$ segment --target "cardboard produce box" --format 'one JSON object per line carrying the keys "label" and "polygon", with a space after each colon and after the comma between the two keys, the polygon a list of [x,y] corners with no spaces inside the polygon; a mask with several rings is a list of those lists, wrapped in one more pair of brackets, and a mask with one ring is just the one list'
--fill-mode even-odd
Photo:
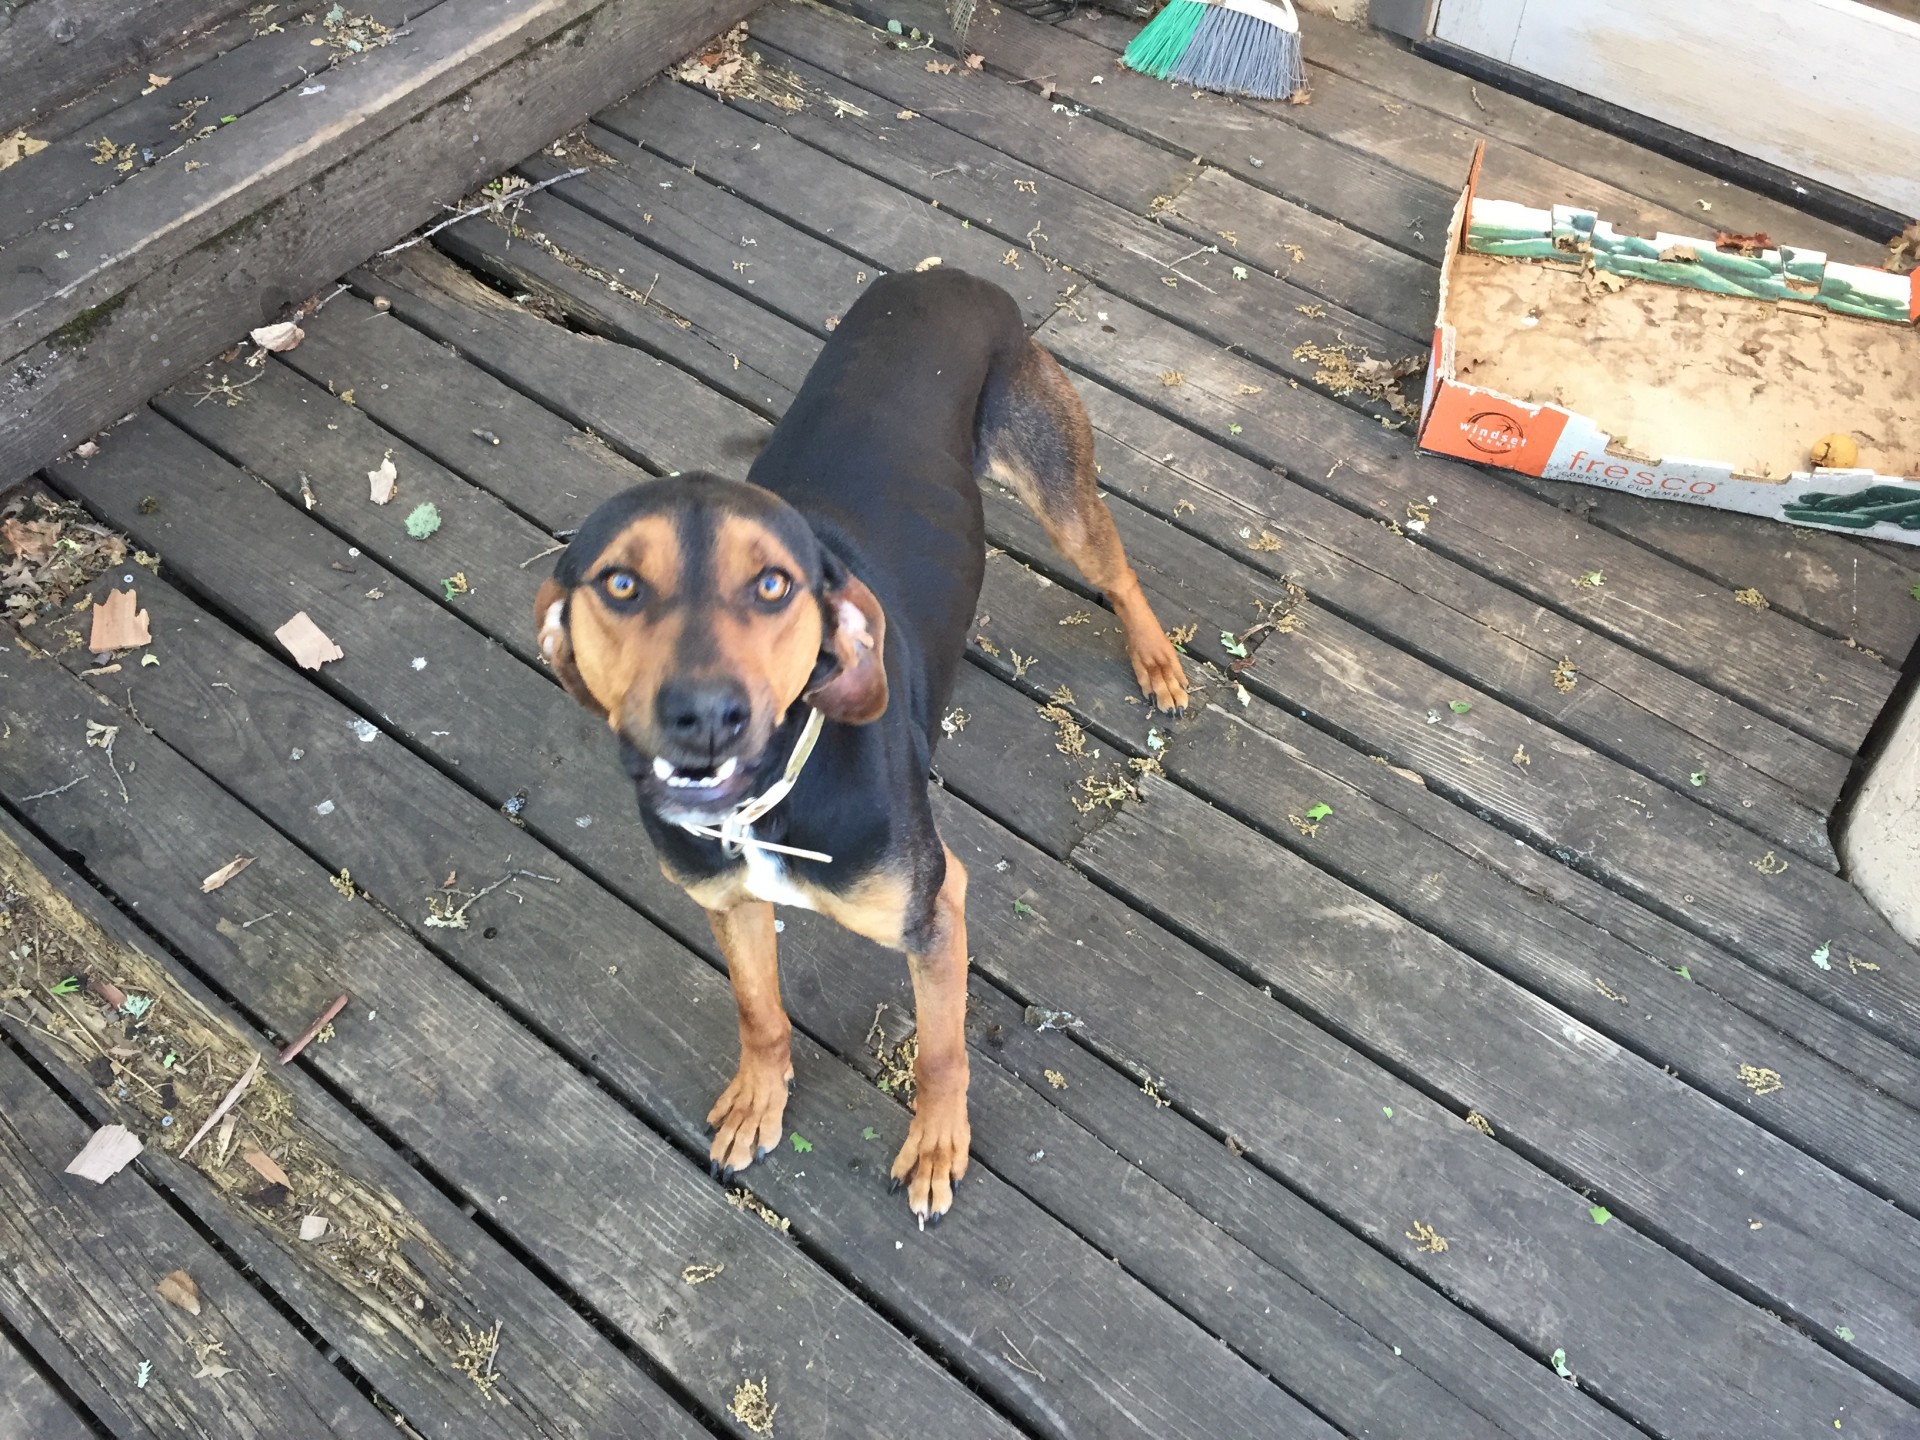
{"label": "cardboard produce box", "polygon": [[1920,287],[1913,276],[1842,264],[1766,236],[1626,236],[1590,211],[1479,196],[1480,147],[1450,226],[1433,351],[1421,413],[1420,444],[1431,451],[1536,475],[1910,543],[1920,543]]}

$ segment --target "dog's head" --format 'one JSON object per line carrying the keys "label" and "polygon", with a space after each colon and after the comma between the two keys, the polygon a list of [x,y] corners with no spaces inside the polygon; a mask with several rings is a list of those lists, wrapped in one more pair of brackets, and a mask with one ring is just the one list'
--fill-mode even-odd
{"label": "dog's head", "polygon": [[538,594],[535,617],[540,649],[572,697],[604,718],[631,751],[627,759],[645,804],[670,820],[702,820],[721,814],[760,787],[763,770],[787,758],[767,755],[769,743],[799,701],[838,721],[859,725],[878,719],[888,705],[883,614],[871,591],[820,543],[803,517],[775,494],[748,484],[695,474],[640,485],[602,503],[583,523]]}

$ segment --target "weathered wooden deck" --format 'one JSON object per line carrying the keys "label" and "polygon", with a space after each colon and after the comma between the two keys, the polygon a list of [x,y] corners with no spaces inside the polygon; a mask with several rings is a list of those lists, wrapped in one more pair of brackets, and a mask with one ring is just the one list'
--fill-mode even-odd
{"label": "weathered wooden deck", "polygon": [[[1770,230],[1866,260],[1876,247],[1423,63],[1361,31],[1310,23],[1311,105],[1262,107],[1166,89],[1115,69],[1118,21],[981,17],[978,67],[861,22],[931,25],[931,7],[853,4],[861,18],[780,2],[753,19],[754,43],[797,111],[660,80],[523,170],[588,172],[354,275],[285,356],[210,366],[44,477],[159,563],[119,562],[0,650],[0,1434],[263,1435],[620,1436],[745,1433],[728,1408],[763,1376],[775,1435],[1878,1437],[1920,1434],[1920,966],[1836,873],[1826,820],[1920,626],[1910,552],[1483,472],[1421,455],[1380,400],[1328,394],[1328,353],[1419,354],[1431,325],[1440,237],[1475,134],[1491,139],[1488,188],[1598,204],[1625,222]],[[787,1146],[726,1187],[707,1176],[702,1118],[735,1060],[733,1007],[703,920],[655,869],[608,742],[537,664],[528,615],[550,551],[599,499],[647,475],[703,466],[735,474],[863,283],[935,256],[1005,283],[1087,398],[1119,527],[1164,620],[1187,634],[1202,692],[1184,724],[1140,709],[1112,626],[1008,497],[989,494],[989,579],[938,770],[937,812],[972,876],[974,1167],[945,1226],[922,1234],[883,1181],[906,1115],[887,1082],[912,1013],[901,963],[805,916],[788,916],[782,950],[799,1076]],[[152,647],[99,663],[77,607],[134,579]],[[100,1189],[59,1173],[93,1126],[113,1120],[147,1139],[141,1160]],[[345,651],[317,673],[294,668],[272,632],[305,610]],[[225,1129],[178,1155],[255,1053],[269,1060]],[[345,990],[331,1037],[282,1069],[271,1055]],[[153,1295],[173,1269],[198,1283],[197,1317]],[[372,506],[363,476],[392,456],[399,499]],[[423,501],[443,523],[422,542],[401,523]],[[211,893],[200,882],[238,855],[253,863]]]}

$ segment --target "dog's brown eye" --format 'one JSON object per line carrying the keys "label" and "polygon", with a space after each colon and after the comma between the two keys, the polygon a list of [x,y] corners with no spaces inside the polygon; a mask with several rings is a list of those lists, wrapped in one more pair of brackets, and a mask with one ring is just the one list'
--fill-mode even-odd
{"label": "dog's brown eye", "polygon": [[790,591],[792,583],[790,577],[780,570],[770,568],[761,572],[754,583],[754,593],[757,599],[764,603],[775,603],[785,598]]}
{"label": "dog's brown eye", "polygon": [[639,590],[639,582],[633,574],[625,571],[613,571],[603,579],[602,586],[608,596],[616,601],[625,601],[633,599]]}

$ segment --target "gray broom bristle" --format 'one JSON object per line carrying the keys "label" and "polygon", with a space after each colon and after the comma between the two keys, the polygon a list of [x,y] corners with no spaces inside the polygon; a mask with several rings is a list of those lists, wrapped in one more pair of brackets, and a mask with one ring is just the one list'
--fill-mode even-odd
{"label": "gray broom bristle", "polygon": [[1182,57],[1168,75],[1172,81],[1214,91],[1270,100],[1286,99],[1305,86],[1305,74],[1299,34],[1222,6],[1209,5]]}

